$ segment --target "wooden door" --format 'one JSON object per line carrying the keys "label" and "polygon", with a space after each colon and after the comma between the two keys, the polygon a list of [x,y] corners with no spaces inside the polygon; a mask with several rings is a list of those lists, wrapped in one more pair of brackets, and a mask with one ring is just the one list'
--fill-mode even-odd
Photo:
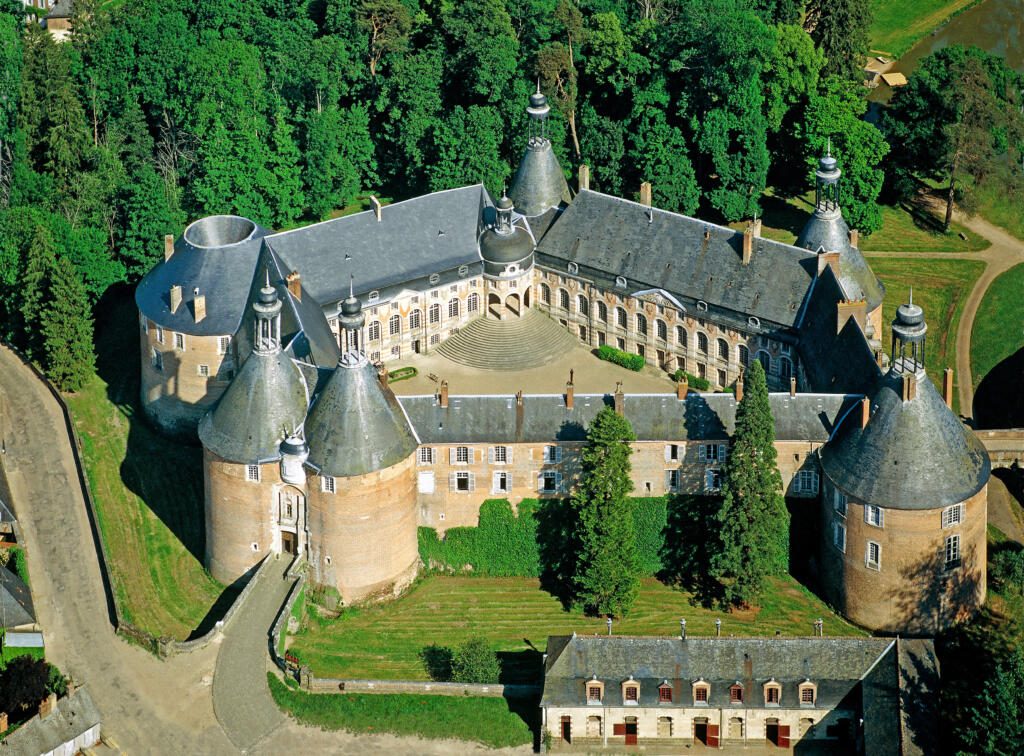
{"label": "wooden door", "polygon": [[636,745],[638,741],[638,724],[634,722],[627,722],[625,725],[625,745]]}
{"label": "wooden door", "polygon": [[777,745],[780,747],[787,748],[791,747],[790,726],[786,725],[779,725],[778,730],[778,736]]}
{"label": "wooden door", "polygon": [[720,744],[720,729],[718,724],[707,724],[707,737],[706,746],[711,747],[718,748]]}
{"label": "wooden door", "polygon": [[571,719],[568,717],[562,717],[561,722],[561,735],[564,742],[571,743]]}

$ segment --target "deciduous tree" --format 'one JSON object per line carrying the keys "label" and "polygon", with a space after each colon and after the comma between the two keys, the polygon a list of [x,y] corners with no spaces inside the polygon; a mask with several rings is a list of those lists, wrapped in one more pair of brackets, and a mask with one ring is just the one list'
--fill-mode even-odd
{"label": "deciduous tree", "polygon": [[872,18],[870,0],[809,0],[807,4],[806,26],[819,49],[824,53],[826,60],[825,73],[839,76],[852,81],[863,80],[862,68],[869,45],[869,35]]}

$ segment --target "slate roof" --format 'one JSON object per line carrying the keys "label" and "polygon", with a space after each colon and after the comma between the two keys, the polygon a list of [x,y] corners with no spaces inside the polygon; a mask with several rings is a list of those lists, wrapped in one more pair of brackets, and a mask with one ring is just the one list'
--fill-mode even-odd
{"label": "slate roof", "polygon": [[[572,411],[566,408],[563,395],[526,395],[520,408],[514,395],[450,396],[448,409],[443,409],[433,395],[399,397],[400,401],[422,444],[475,443],[497,443],[586,441],[586,427],[604,406],[614,406],[612,395],[576,394]],[[627,394],[624,398],[624,411],[639,441],[726,440],[734,430],[736,402],[732,393],[700,394],[691,391],[683,403],[673,394]],[[827,441],[838,418],[859,399],[842,395],[798,394],[794,397],[785,393],[769,395],[778,440]]]}
{"label": "slate roof", "polygon": [[6,567],[0,567],[0,618],[4,628],[11,628],[35,624],[34,606],[29,588],[16,574]]}
{"label": "slate roof", "polygon": [[578,264],[581,276],[594,280],[614,292],[616,276],[627,278],[627,287],[622,294],[657,287],[672,293],[695,314],[698,300],[735,318],[739,314],[745,327],[749,315],[785,327],[793,326],[817,269],[816,256],[802,249],[761,238],[754,240],[755,248],[750,264],[742,265],[742,232],[589,190],[582,190],[543,237],[537,249],[541,262],[563,271],[570,261]]}
{"label": "slate roof", "polygon": [[5,751],[14,754],[38,754],[49,753],[66,743],[70,742],[95,726],[101,723],[101,716],[85,687],[78,687],[73,694],[58,700],[52,712],[44,718],[36,716],[7,737],[3,742]]}
{"label": "slate roof", "polygon": [[882,303],[884,295],[884,287],[875,276],[859,249],[852,247],[849,238],[849,228],[839,211],[820,211],[816,210],[805,225],[795,244],[812,252],[817,252],[821,249],[839,252],[840,281],[849,300],[866,300],[869,313]]}
{"label": "slate roof", "polygon": [[[252,279],[263,238],[267,231],[248,220],[234,216],[213,216],[201,219],[190,225],[175,243],[171,259],[160,262],[145,275],[136,288],[135,301],[141,313],[168,329],[198,336],[235,334],[248,304],[248,289],[241,283]],[[198,323],[194,322],[193,288],[198,288],[206,301],[206,317]],[[170,313],[170,288],[175,285],[182,286],[183,301],[174,314]]]}
{"label": "slate roof", "polygon": [[834,437],[819,453],[823,471],[840,489],[859,502],[888,508],[914,510],[939,508],[963,501],[976,493],[987,484],[991,470],[988,454],[973,432],[966,428],[945,404],[934,386],[923,371],[917,374],[917,395],[910,402],[902,399],[902,374],[891,369],[878,383],[871,395],[871,415],[867,426],[862,429],[859,412],[853,412],[841,423]]}
{"label": "slate roof", "polygon": [[729,687],[739,681],[745,687],[745,699],[738,709],[766,708],[761,686],[772,678],[782,686],[781,708],[799,708],[798,685],[807,679],[817,684],[816,708],[858,707],[859,703],[858,687],[862,677],[896,646],[892,639],[856,638],[788,638],[784,639],[728,638],[667,638],[608,636],[574,636],[567,638],[549,638],[541,706],[586,706],[585,683],[594,676],[605,684],[604,706],[623,706],[621,683],[631,677],[640,682],[639,706],[658,706],[658,686],[666,681],[672,686],[674,703],[692,704],[691,684],[699,679],[710,683],[709,707],[730,709]]}
{"label": "slate roof", "polygon": [[73,14],[73,0],[55,0],[46,16],[47,19],[53,18],[54,19],[72,18]]}
{"label": "slate roof", "polygon": [[548,139],[534,139],[530,140],[520,162],[508,194],[518,212],[529,217],[539,216],[572,200],[563,171]]}
{"label": "slate roof", "polygon": [[267,240],[287,269],[300,271],[304,288],[319,304],[330,307],[348,295],[350,274],[355,276],[355,293],[361,297],[374,290],[382,293],[390,288],[426,288],[430,274],[480,262],[478,243],[483,208],[492,204],[483,185],[477,185],[433,193],[383,207],[380,223],[371,210],[271,235]]}
{"label": "slate roof", "polygon": [[344,356],[312,406],[305,424],[306,439],[310,449],[309,464],[327,475],[342,477],[361,475],[389,467],[407,458],[417,447],[417,440],[401,407],[391,390],[381,385],[375,367],[363,357],[350,353]]}

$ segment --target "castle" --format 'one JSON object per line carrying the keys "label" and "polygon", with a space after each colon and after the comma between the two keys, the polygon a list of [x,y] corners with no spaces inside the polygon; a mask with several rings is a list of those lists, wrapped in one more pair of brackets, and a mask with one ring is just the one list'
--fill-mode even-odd
{"label": "castle", "polygon": [[[850,620],[879,631],[929,634],[974,610],[985,597],[987,456],[979,441],[951,412],[952,380],[948,370],[941,396],[924,372],[926,325],[919,305],[899,307],[888,354],[881,342],[883,287],[873,275],[840,211],[841,173],[831,155],[819,161],[815,210],[794,246],[762,238],[758,221],[741,232],[652,207],[649,183],[635,202],[591,191],[585,165],[573,196],[546,135],[547,101],[539,92],[529,98],[529,141],[509,193],[494,202],[482,184],[445,191],[276,234],[240,217],[201,218],[165,244],[165,257],[136,288],[142,351],[142,401],[150,420],[168,433],[198,433],[204,449],[207,565],[216,578],[228,583],[250,571],[269,551],[306,555],[312,580],[337,588],[346,603],[400,592],[418,572],[417,528],[473,525],[486,498],[563,497],[572,489],[588,422],[607,404],[626,416],[634,427],[633,482],[637,494],[714,493],[720,484],[745,366],[757,359],[767,371],[783,485],[818,539],[793,547],[812,554],[826,598]],[[683,381],[667,394],[576,394],[571,381],[562,395],[450,395],[445,382],[435,395],[395,397],[378,366],[455,343],[481,317],[500,326],[557,323],[583,345],[613,345],[671,371],[681,369],[731,393],[696,393]]]}

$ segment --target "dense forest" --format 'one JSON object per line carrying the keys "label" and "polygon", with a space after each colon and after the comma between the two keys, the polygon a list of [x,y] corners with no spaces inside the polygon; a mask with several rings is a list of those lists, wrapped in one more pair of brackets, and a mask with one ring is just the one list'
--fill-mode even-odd
{"label": "dense forest", "polygon": [[180,232],[187,221],[211,213],[238,213],[275,229],[322,218],[369,192],[396,198],[482,181],[494,193],[509,181],[525,142],[527,96],[538,85],[554,103],[551,137],[567,174],[583,162],[591,165],[594,189],[633,197],[644,179],[652,182],[657,206],[730,222],[753,217],[767,185],[784,192],[807,190],[814,162],[829,141],[846,174],[845,214],[852,225],[869,234],[882,222],[877,205],[889,145],[878,128],[862,119],[867,107],[858,69],[869,26],[868,0],[420,0],[139,0],[129,3],[75,0],[71,41],[57,44],[38,24],[24,22],[20,2],[0,0],[0,336],[21,347],[65,389],[78,386],[91,354],[91,307],[111,284],[137,281],[161,254],[161,235]]}

